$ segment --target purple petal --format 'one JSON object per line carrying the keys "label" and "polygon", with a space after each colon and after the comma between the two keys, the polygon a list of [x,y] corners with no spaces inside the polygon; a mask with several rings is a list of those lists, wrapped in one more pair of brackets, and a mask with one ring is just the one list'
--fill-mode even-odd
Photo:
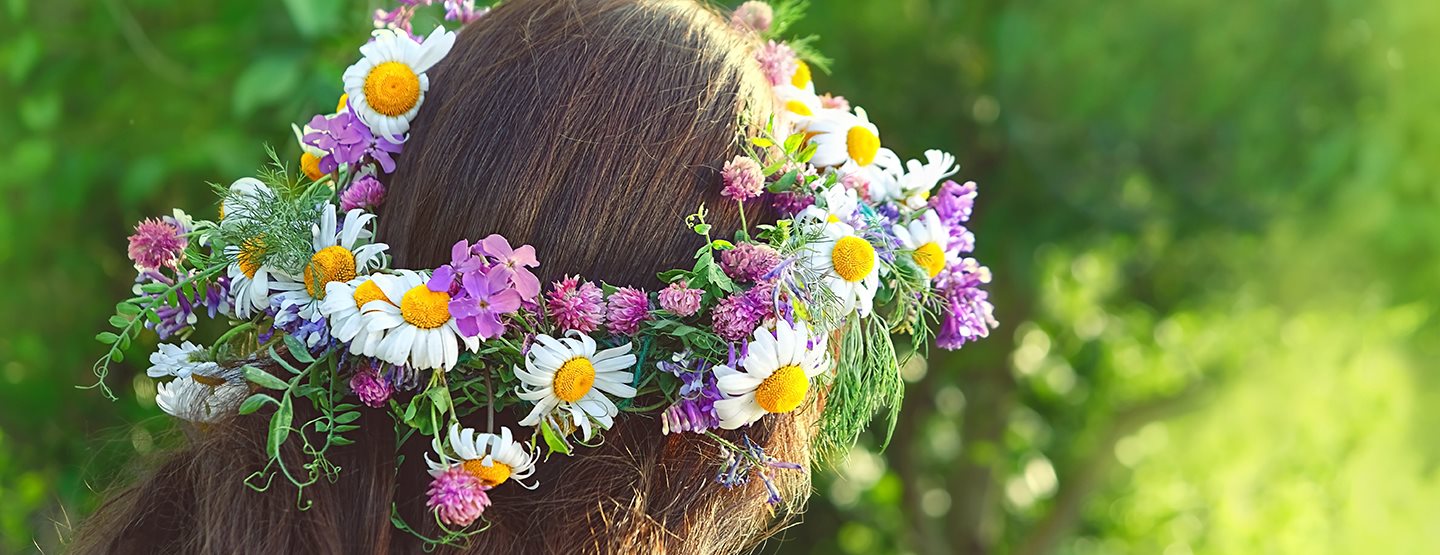
{"label": "purple petal", "polygon": [[436,269],[427,283],[427,288],[435,292],[448,292],[454,281],[454,271],[452,267],[447,264]]}

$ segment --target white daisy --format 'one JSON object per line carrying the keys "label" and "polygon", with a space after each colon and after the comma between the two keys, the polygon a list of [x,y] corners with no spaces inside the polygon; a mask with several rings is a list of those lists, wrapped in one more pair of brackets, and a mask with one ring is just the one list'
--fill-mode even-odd
{"label": "white daisy", "polygon": [[951,248],[951,239],[949,231],[941,221],[934,209],[925,211],[907,225],[894,225],[893,230],[896,237],[905,248],[913,251],[911,256],[918,266],[926,272],[929,278],[933,279],[952,262],[958,258],[958,253]]}
{"label": "white daisy", "polygon": [[438,437],[433,440],[432,447],[440,457],[439,463],[425,456],[432,476],[438,475],[448,469],[458,465],[481,481],[485,486],[493,488],[511,479],[527,489],[533,489],[539,484],[523,482],[533,474],[539,454],[529,452],[522,443],[514,440],[508,427],[502,427],[499,435],[487,432],[483,433],[454,424],[448,432],[449,448]]}
{"label": "white daisy", "polygon": [[821,237],[807,246],[809,267],[821,273],[821,282],[840,300],[839,310],[842,315],[858,310],[861,316],[868,316],[873,306],[873,299],[879,284],[879,263],[874,246],[856,232],[855,228],[843,222],[829,222],[824,225]]}
{"label": "white daisy", "polygon": [[344,88],[355,114],[376,134],[398,143],[402,140],[423,101],[429,85],[426,72],[446,55],[454,44],[456,34],[438,26],[422,43],[416,43],[406,32],[389,29],[374,30],[374,40],[359,48],[363,57],[343,73]]}
{"label": "white daisy", "polygon": [[586,439],[592,436],[591,422],[592,418],[604,428],[610,428],[619,409],[605,393],[621,398],[633,398],[637,391],[629,384],[632,376],[627,372],[636,364],[636,357],[631,353],[631,343],[597,352],[594,340],[588,336],[572,330],[567,337],[558,339],[543,334],[537,335],[526,357],[526,369],[514,368],[522,383],[521,398],[536,403],[535,407],[520,424],[530,426],[539,424],[542,418],[550,418],[553,413],[568,412],[574,425],[581,428]]}
{"label": "white daisy", "polygon": [[450,295],[444,291],[432,291],[426,285],[429,275],[402,269],[398,274],[377,274],[372,278],[387,299],[401,299],[399,304],[375,301],[366,302],[361,310],[364,325],[369,332],[383,332],[383,337],[370,348],[363,349],[362,354],[375,357],[395,365],[407,365],[414,369],[451,369],[458,363],[459,342],[463,341],[468,350],[475,351],[480,347],[478,337],[461,337],[456,323],[449,310]]}
{"label": "white daisy", "polygon": [[913,159],[902,163],[898,157],[878,157],[874,166],[877,170],[873,174],[881,185],[879,189],[884,194],[883,199],[898,202],[911,210],[924,209],[931,191],[944,179],[959,172],[954,155],[938,150],[932,149],[925,152],[925,162]]}
{"label": "white daisy", "polygon": [[361,276],[347,282],[331,281],[326,286],[326,295],[319,305],[319,312],[329,319],[330,334],[337,340],[350,343],[350,354],[375,353],[380,341],[384,337],[384,330],[369,330],[366,325],[367,320],[362,314],[365,305],[371,302],[381,302],[397,306],[396,301],[387,297],[374,280],[367,276]]}
{"label": "white daisy", "polygon": [[841,183],[837,182],[816,195],[816,202],[801,212],[800,217],[821,223],[828,222],[841,222],[853,224],[857,221],[858,215],[859,200],[855,191],[846,187]]}
{"label": "white daisy", "polygon": [[723,429],[734,429],[754,423],[767,414],[788,413],[798,408],[807,396],[812,378],[826,371],[828,367],[828,354],[824,335],[812,336],[808,325],[798,321],[794,325],[779,319],[773,332],[763,327],[755,331],[739,370],[722,365],[715,368],[718,388],[727,397],[714,404]]}
{"label": "white daisy", "polygon": [[805,126],[805,130],[812,135],[810,141],[818,147],[810,162],[817,167],[829,167],[840,166],[850,162],[860,167],[867,167],[874,163],[881,150],[878,128],[869,121],[865,110],[856,107],[854,113],[838,110],[824,110],[809,119]]}
{"label": "white daisy", "polygon": [[312,228],[312,246],[314,253],[303,271],[303,288],[280,294],[281,312],[285,313],[295,306],[299,317],[307,321],[313,321],[321,317],[319,307],[326,293],[328,284],[334,282],[347,282],[380,268],[385,264],[384,254],[388,246],[382,243],[370,243],[373,234],[369,227],[376,216],[361,209],[353,209],[347,212],[343,225],[338,224],[336,206],[328,203],[323,206],[320,219]]}
{"label": "white daisy", "polygon": [[169,344],[159,344],[157,350],[148,357],[151,365],[147,370],[147,375],[152,378],[169,377],[184,377],[196,373],[204,375],[213,375],[219,371],[219,364],[208,360],[208,350],[204,347],[187,341],[179,345]]}
{"label": "white daisy", "polygon": [[193,374],[177,378],[167,383],[157,383],[156,403],[165,413],[188,421],[200,423],[213,423],[223,418],[234,411],[249,392],[248,387],[241,382],[228,380],[221,378]]}

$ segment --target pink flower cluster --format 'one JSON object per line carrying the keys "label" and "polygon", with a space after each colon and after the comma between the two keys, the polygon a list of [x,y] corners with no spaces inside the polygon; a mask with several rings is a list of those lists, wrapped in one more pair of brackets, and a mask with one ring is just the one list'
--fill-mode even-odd
{"label": "pink flower cluster", "polygon": [[712,313],[712,322],[716,334],[727,341],[738,341],[748,336],[768,318],[775,317],[774,288],[768,283],[762,283],[747,291],[734,294],[719,301]]}
{"label": "pink flower cluster", "polygon": [[603,293],[599,287],[587,281],[583,281],[578,277],[572,276],[553,284],[552,289],[547,295],[549,314],[562,331],[574,330],[584,333],[592,332],[600,326],[605,316]]}
{"label": "pink flower cluster", "polygon": [[728,198],[742,202],[759,196],[764,192],[765,178],[761,166],[752,158],[745,156],[737,156],[730,161],[725,163],[721,175],[724,186],[722,194]]}
{"label": "pink flower cluster", "polygon": [[662,290],[658,295],[658,300],[661,308],[681,317],[687,317],[695,314],[700,310],[703,294],[702,290],[690,288],[679,281]]}
{"label": "pink flower cluster", "polygon": [[608,298],[607,305],[606,325],[612,333],[623,335],[633,335],[639,331],[640,325],[651,317],[649,313],[650,308],[648,296],[643,290],[625,287],[619,289]]}
{"label": "pink flower cluster", "polygon": [[350,380],[350,388],[364,404],[372,408],[380,408],[388,401],[394,391],[394,386],[385,377],[380,375],[372,363],[360,368]]}
{"label": "pink flower cluster", "polygon": [[798,68],[797,56],[793,49],[785,44],[771,40],[757,50],[755,56],[768,80],[772,86],[788,83]]}
{"label": "pink flower cluster", "polygon": [[781,262],[780,254],[770,246],[750,243],[741,243],[732,249],[721,251],[721,266],[727,275],[736,281],[747,282],[757,281],[770,272]]}
{"label": "pink flower cluster", "polygon": [[514,313],[521,308],[522,303],[535,301],[540,291],[539,279],[529,270],[539,265],[533,247],[526,245],[513,249],[507,239],[497,234],[492,234],[473,246],[463,239],[452,246],[452,263],[437,268],[426,285],[430,290],[450,293],[449,311],[456,319],[460,333],[466,337],[478,337],[483,340],[501,336],[507,329],[501,318]]}
{"label": "pink flower cluster", "polygon": [[135,231],[128,239],[128,256],[142,270],[156,270],[162,267],[176,268],[188,242],[176,225],[162,220],[152,218],[144,220],[135,226]]}
{"label": "pink flower cluster", "polygon": [[773,8],[765,2],[750,0],[741,5],[732,13],[731,24],[736,30],[759,33],[765,33],[772,27],[774,16]]}
{"label": "pink flower cluster", "polygon": [[491,503],[487,493],[487,489],[478,478],[457,465],[449,468],[435,475],[428,491],[427,507],[436,513],[440,520],[448,526],[466,527],[479,518]]}

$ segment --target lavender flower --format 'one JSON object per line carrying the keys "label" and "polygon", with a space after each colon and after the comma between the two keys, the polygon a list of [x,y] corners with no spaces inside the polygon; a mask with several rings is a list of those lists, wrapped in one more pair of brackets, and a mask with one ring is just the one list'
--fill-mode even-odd
{"label": "lavender flower", "polygon": [[759,196],[764,190],[765,177],[761,167],[754,159],[746,156],[737,156],[724,164],[721,176],[724,184],[722,194],[728,198],[742,202]]}
{"label": "lavender flower", "polygon": [[[208,284],[196,284],[193,295],[185,295],[183,291],[176,294],[176,304],[161,303],[156,309],[157,322],[146,321],[145,326],[155,331],[162,341],[191,328],[197,321],[196,308],[204,308],[209,318],[214,318],[218,315],[228,315],[231,311],[229,292],[229,278],[221,275]],[[176,281],[154,270],[143,270],[136,277],[137,286],[149,283],[161,283],[167,285],[175,285]],[[146,296],[152,298],[160,296],[160,294],[141,293]]]}
{"label": "lavender flower", "polygon": [[663,434],[687,432],[701,433],[718,427],[721,422],[713,404],[722,398],[715,375],[711,370],[711,365],[702,359],[696,358],[687,352],[674,354],[671,361],[662,361],[656,364],[658,368],[681,379],[682,383],[679,393],[681,398],[665,410],[661,416]]}
{"label": "lavender flower", "polygon": [[993,315],[994,308],[988,297],[988,292],[979,287],[990,282],[990,271],[972,258],[965,258],[943,271],[937,278],[936,284],[944,303],[944,317],[936,337],[937,347],[948,350],[957,350],[968,342],[988,336],[990,330],[999,326]]}
{"label": "lavender flower", "polygon": [[769,31],[773,23],[774,13],[772,7],[764,2],[752,0],[742,4],[732,13],[731,24],[736,30],[760,33]]}
{"label": "lavender flower", "polygon": [[745,436],[743,439],[744,447],[738,450],[722,445],[726,457],[716,478],[717,482],[728,489],[732,489],[747,484],[751,473],[758,475],[764,483],[767,494],[767,501],[773,505],[784,501],[773,481],[774,470],[803,470],[802,466],[796,463],[781,461],[765,453],[764,449]]}
{"label": "lavender flower", "polygon": [[547,296],[550,315],[562,330],[573,330],[588,333],[598,328],[604,317],[605,307],[602,290],[593,283],[582,281],[577,277],[569,277],[553,284],[552,290]]}
{"label": "lavender flower", "polygon": [[354,209],[374,210],[383,204],[386,190],[382,183],[373,175],[363,175],[350,184],[340,196],[341,210],[347,212]]}
{"label": "lavender flower", "polygon": [[486,492],[489,488],[484,486],[478,478],[464,470],[463,466],[456,465],[449,468],[435,476],[428,491],[427,507],[434,511],[445,525],[462,527],[467,526],[477,520],[491,503]]}
{"label": "lavender flower", "polygon": [[307,124],[313,131],[302,136],[304,143],[326,152],[320,163],[320,171],[327,173],[334,172],[340,164],[350,164],[359,162],[368,158],[378,163],[383,171],[388,174],[394,171],[395,163],[392,155],[400,153],[403,146],[384,137],[378,137],[355,115],[352,109],[328,117],[317,115]]}
{"label": "lavender flower", "polygon": [[138,268],[145,270],[155,270],[161,267],[175,268],[180,261],[188,242],[175,224],[152,218],[141,221],[135,228],[135,232],[128,238],[128,255]]}
{"label": "lavender flower", "polygon": [[781,258],[778,252],[769,246],[749,243],[741,243],[735,247],[721,252],[721,267],[728,276],[737,281],[750,282],[759,280],[779,265]]}
{"label": "lavender flower", "polygon": [[474,0],[444,0],[444,6],[446,10],[445,19],[451,21],[458,21],[463,25],[467,25],[479,19],[488,13],[490,8],[488,7],[477,9]]}
{"label": "lavender flower", "polygon": [[627,287],[619,289],[607,299],[607,306],[606,325],[612,333],[623,335],[633,335],[639,331],[640,325],[650,317],[649,313],[650,309],[648,295],[642,290]]}
{"label": "lavender flower", "polygon": [[680,282],[675,282],[658,294],[658,300],[661,308],[681,317],[691,316],[699,311],[703,294],[703,290],[690,288]]}

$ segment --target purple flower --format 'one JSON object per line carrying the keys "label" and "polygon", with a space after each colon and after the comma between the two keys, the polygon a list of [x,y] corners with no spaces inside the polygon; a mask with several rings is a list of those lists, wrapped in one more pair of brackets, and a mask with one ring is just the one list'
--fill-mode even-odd
{"label": "purple flower", "polygon": [[788,83],[798,68],[798,62],[795,52],[788,45],[771,40],[760,47],[755,56],[768,80],[772,86]]}
{"label": "purple flower", "polygon": [[176,225],[157,219],[152,218],[141,221],[135,228],[135,232],[128,238],[128,255],[138,268],[148,270],[155,270],[163,267],[175,268],[181,259],[188,242]]}
{"label": "purple flower", "polygon": [[764,320],[775,316],[774,305],[772,297],[774,290],[770,284],[763,283],[748,291],[734,294],[719,301],[712,313],[712,322],[717,335],[728,341],[738,341],[750,335]]}
{"label": "purple flower", "polygon": [[735,280],[745,282],[757,281],[773,270],[782,261],[779,253],[769,246],[749,243],[741,243],[732,249],[721,251],[721,267],[729,277]]}
{"label": "purple flower", "polygon": [[715,375],[711,370],[712,365],[702,359],[692,357],[689,352],[675,354],[670,361],[662,361],[656,364],[658,368],[681,379],[682,384],[678,394],[682,397],[662,413],[662,434],[687,432],[700,433],[719,427],[720,420],[713,404],[722,398]]}
{"label": "purple flower", "polygon": [[320,170],[325,173],[334,172],[340,164],[353,164],[368,158],[378,163],[383,171],[388,174],[394,171],[395,163],[392,155],[401,153],[402,145],[383,137],[377,137],[350,109],[328,117],[317,114],[307,125],[313,130],[303,136],[303,142],[327,152],[320,162]]}
{"label": "purple flower", "polygon": [[486,273],[475,271],[464,273],[462,277],[462,286],[460,294],[449,303],[449,310],[456,320],[460,333],[466,337],[478,337],[484,340],[504,335],[505,329],[500,317],[515,312],[520,308],[522,300],[520,293],[509,287],[508,277],[501,267],[493,267]]}
{"label": "purple flower", "polygon": [[699,311],[703,294],[702,290],[690,288],[680,282],[675,282],[658,294],[658,300],[661,308],[681,317],[687,317],[693,315]]}
{"label": "purple flower", "polygon": [[815,200],[812,195],[789,192],[775,193],[768,194],[771,205],[784,217],[790,217],[798,214],[806,208],[814,204]]}
{"label": "purple flower", "polygon": [[627,287],[616,290],[607,300],[607,306],[606,325],[611,332],[621,335],[634,335],[639,329],[641,324],[650,318],[649,312],[650,308],[648,295],[642,290]]}
{"label": "purple flower", "polygon": [[731,24],[736,30],[763,33],[769,31],[773,23],[774,13],[772,7],[764,2],[752,0],[741,5],[732,13]]}
{"label": "purple flower", "polygon": [[539,295],[540,289],[539,279],[527,268],[539,267],[534,248],[528,244],[513,249],[506,238],[496,233],[484,238],[478,246],[481,252],[493,258],[525,301],[533,300]]}
{"label": "purple flower", "polygon": [[975,199],[978,195],[978,187],[975,182],[971,181],[961,185],[952,180],[947,180],[929,201],[930,206],[935,209],[944,224],[951,226],[955,226],[968,221],[972,213]]}
{"label": "purple flower", "polygon": [[474,522],[491,503],[486,492],[487,489],[478,478],[468,472],[459,464],[436,474],[428,491],[427,507],[434,511],[441,521],[448,526],[464,527]]}
{"label": "purple flower", "polygon": [[948,350],[957,350],[968,342],[988,336],[990,330],[999,326],[993,315],[994,308],[988,297],[988,292],[979,287],[990,282],[990,270],[971,258],[965,258],[943,271],[937,278],[936,285],[944,304],[944,315],[936,339],[937,347]]}
{"label": "purple flower", "polygon": [[373,175],[366,174],[360,177],[350,184],[340,196],[341,204],[341,210],[346,212],[358,208],[372,211],[383,204],[386,190],[382,183]]}
{"label": "purple flower", "polygon": [[[176,294],[176,304],[162,303],[156,310],[157,322],[146,321],[145,326],[155,331],[161,340],[167,339],[188,329],[197,322],[196,308],[204,308],[210,318],[214,318],[219,314],[229,314],[231,309],[229,294],[229,277],[219,276],[211,282],[203,284],[196,284],[194,293],[189,296],[182,293]],[[137,275],[136,284],[152,283],[175,284],[175,280],[161,274],[156,270],[143,270]],[[160,294],[146,294],[147,297],[156,298]]]}
{"label": "purple flower", "polygon": [[801,465],[791,462],[781,461],[765,453],[764,449],[745,436],[743,441],[744,447],[739,450],[725,448],[725,458],[716,477],[717,482],[729,489],[747,484],[752,471],[761,478],[767,492],[767,501],[771,504],[777,504],[784,501],[773,481],[775,470],[802,470]]}
{"label": "purple flower", "polygon": [[562,331],[575,330],[584,333],[588,333],[598,328],[605,315],[605,305],[602,291],[593,283],[582,281],[577,277],[569,277],[552,285],[552,290],[547,296],[550,315]]}
{"label": "purple flower", "polygon": [[444,6],[446,10],[445,19],[451,21],[458,21],[463,25],[467,25],[479,19],[488,13],[490,8],[488,7],[477,9],[474,0],[444,0]]}
{"label": "purple flower", "polygon": [[375,363],[373,361],[366,364],[355,373],[349,383],[352,390],[366,406],[373,408],[382,408],[394,392],[394,386],[390,381],[378,374],[375,367]]}
{"label": "purple flower", "polygon": [[764,190],[765,177],[761,166],[754,160],[746,156],[737,156],[724,164],[721,175],[724,186],[722,194],[728,198],[742,202],[759,196]]}

